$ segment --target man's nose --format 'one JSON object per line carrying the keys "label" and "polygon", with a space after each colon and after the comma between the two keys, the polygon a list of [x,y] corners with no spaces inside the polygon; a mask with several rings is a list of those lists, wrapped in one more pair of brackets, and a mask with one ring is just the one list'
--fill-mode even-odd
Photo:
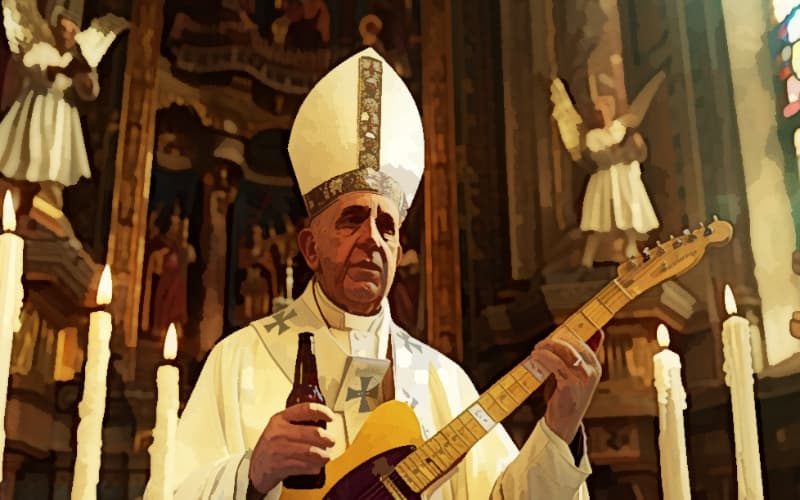
{"label": "man's nose", "polygon": [[377,227],[376,221],[374,218],[370,218],[363,222],[361,229],[360,227],[359,243],[363,245],[367,245],[376,247],[380,247],[381,235]]}

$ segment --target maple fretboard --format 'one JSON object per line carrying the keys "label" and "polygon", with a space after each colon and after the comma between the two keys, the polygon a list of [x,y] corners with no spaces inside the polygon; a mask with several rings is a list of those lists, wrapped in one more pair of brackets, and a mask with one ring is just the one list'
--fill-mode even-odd
{"label": "maple fretboard", "polygon": [[[506,418],[545,382],[536,377],[536,368],[531,366],[526,358],[484,392],[476,401],[416,450],[397,465],[395,469],[402,479],[416,492],[420,493],[446,474],[461,461],[471,448],[495,426]],[[594,296],[591,300],[560,325],[551,335],[555,335],[559,332],[573,334],[586,342],[634,297],[634,292],[627,290],[616,278]],[[542,379],[547,378],[539,374]]]}

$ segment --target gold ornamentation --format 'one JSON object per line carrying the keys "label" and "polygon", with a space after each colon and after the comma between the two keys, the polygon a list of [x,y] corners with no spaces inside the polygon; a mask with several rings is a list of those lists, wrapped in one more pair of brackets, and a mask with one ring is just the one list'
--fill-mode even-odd
{"label": "gold ornamentation", "polygon": [[359,147],[359,169],[371,168],[375,170],[379,170],[380,146],[381,100],[382,78],[382,62],[372,57],[360,57],[359,62],[359,102],[358,119]]}
{"label": "gold ornamentation", "polygon": [[337,176],[324,182],[307,193],[304,198],[309,215],[313,217],[334,200],[345,193],[362,191],[378,193],[390,198],[397,204],[402,219],[406,215],[408,208],[407,199],[400,185],[390,176],[380,171],[380,145],[382,64],[380,60],[369,57],[360,57],[359,62],[359,107],[357,116],[359,153],[358,164],[356,169]]}
{"label": "gold ornamentation", "polygon": [[313,189],[303,197],[310,217],[314,217],[339,196],[351,192],[372,192],[384,195],[389,198],[397,204],[402,219],[406,216],[408,208],[407,198],[397,181],[385,173],[369,168],[360,168],[337,176],[321,184]]}

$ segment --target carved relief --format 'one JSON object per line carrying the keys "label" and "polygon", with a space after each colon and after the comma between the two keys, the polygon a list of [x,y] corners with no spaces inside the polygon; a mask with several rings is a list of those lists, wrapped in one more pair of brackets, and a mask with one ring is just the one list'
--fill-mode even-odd
{"label": "carved relief", "polygon": [[[127,347],[136,347],[139,321],[139,309],[143,268],[144,248],[143,243],[147,229],[146,203],[149,186],[155,120],[156,64],[163,23],[162,14],[162,2],[155,0],[143,0],[132,3],[132,30],[130,38],[140,42],[129,44],[126,60],[126,93],[123,98],[114,193],[114,198],[125,203],[113,206],[109,236],[108,260],[114,276],[129,276],[124,282],[125,292],[124,314],[114,317],[119,323],[114,330],[123,332]],[[130,372],[124,376],[132,376],[133,362],[127,365]],[[115,295],[115,303],[121,300]]]}
{"label": "carved relief", "polygon": [[427,169],[425,182],[426,248],[428,265],[426,286],[427,296],[427,328],[428,343],[456,359],[463,359],[463,349],[461,332],[460,261],[457,215],[455,131],[452,89],[454,84],[452,77],[451,17],[452,13],[449,0],[433,2],[422,2],[421,7],[421,32],[427,43],[422,47],[423,72],[423,124],[426,136]]}

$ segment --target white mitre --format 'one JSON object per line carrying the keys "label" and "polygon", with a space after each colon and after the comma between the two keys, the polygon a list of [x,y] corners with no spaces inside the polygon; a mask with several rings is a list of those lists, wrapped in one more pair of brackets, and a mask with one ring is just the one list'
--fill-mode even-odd
{"label": "white mitre", "polygon": [[336,66],[313,87],[300,107],[292,128],[288,149],[300,190],[310,217],[314,217],[336,198],[346,193],[363,191],[383,194],[396,202],[402,218],[406,215],[418,188],[424,168],[424,142],[421,118],[415,101],[405,83],[387,62],[373,49],[367,48]]}

